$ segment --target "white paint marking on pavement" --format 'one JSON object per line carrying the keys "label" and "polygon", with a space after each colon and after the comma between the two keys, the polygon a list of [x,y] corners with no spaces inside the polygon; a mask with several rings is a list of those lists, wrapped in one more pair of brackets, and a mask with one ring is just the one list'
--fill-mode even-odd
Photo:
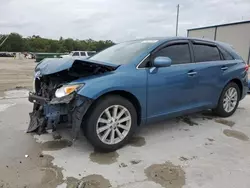
{"label": "white paint marking on pavement", "polygon": [[4,98],[6,99],[13,98],[19,98],[28,97],[29,91],[24,89],[19,89],[21,90],[12,90],[6,91],[4,92],[5,96]]}
{"label": "white paint marking on pavement", "polygon": [[16,105],[16,103],[11,103],[9,104],[0,104],[0,112],[4,111],[10,107]]}

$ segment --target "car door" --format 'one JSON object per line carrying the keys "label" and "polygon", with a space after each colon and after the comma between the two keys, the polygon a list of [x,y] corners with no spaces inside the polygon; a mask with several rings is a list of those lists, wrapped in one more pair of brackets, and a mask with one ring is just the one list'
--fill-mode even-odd
{"label": "car door", "polygon": [[176,115],[185,111],[191,110],[196,108],[198,104],[195,104],[195,97],[197,81],[197,74],[195,64],[191,55],[189,40],[180,40],[178,41],[169,42],[163,46],[157,49],[151,55],[150,61],[152,65],[153,59],[160,56],[169,57],[172,61],[172,65],[169,67],[165,67],[155,68],[153,67],[148,69],[147,101],[147,112],[148,122],[152,121],[156,118],[164,117],[167,116]]}
{"label": "car door", "polygon": [[233,65],[234,61],[226,60],[223,55],[219,48],[216,44],[202,41],[192,41],[192,48],[194,56],[194,60],[196,63],[196,69],[198,73],[197,76],[198,83],[197,88],[199,88],[199,94],[197,97],[198,103],[202,104],[208,107],[213,107],[217,102],[221,92],[223,88],[224,82],[223,75],[231,65]]}

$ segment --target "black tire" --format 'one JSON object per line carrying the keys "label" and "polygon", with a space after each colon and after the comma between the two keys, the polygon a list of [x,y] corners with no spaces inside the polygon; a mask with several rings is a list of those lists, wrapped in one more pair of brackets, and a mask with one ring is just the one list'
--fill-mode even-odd
{"label": "black tire", "polygon": [[[91,143],[96,151],[105,152],[111,152],[116,150],[124,146],[134,134],[137,126],[137,113],[133,104],[128,100],[120,96],[116,95],[108,95],[98,100],[91,108],[88,113],[88,117],[84,124],[84,133],[89,142]],[[131,116],[131,126],[129,131],[125,138],[123,140],[116,144],[111,145],[103,143],[99,138],[97,134],[96,127],[97,122],[99,117],[105,109],[113,105],[121,105],[125,107],[129,112]]]}
{"label": "black tire", "polygon": [[[240,98],[240,93],[241,93],[239,88],[237,84],[235,82],[232,82],[228,83],[225,87],[222,92],[217,106],[213,111],[219,116],[224,117],[228,117],[232,115],[236,110],[238,106]],[[235,88],[237,92],[237,101],[235,106],[233,110],[230,112],[225,111],[224,107],[223,106],[223,102],[224,96],[227,91],[230,88]]]}

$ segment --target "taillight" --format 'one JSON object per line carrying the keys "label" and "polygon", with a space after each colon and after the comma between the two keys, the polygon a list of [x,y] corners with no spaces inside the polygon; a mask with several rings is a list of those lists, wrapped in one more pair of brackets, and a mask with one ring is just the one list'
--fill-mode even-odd
{"label": "taillight", "polygon": [[248,71],[249,69],[249,65],[247,63],[245,66],[245,70]]}

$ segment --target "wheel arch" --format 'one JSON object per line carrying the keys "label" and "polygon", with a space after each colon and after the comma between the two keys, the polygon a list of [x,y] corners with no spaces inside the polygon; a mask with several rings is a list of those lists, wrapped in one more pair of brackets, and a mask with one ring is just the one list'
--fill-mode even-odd
{"label": "wheel arch", "polygon": [[120,96],[128,100],[132,103],[136,110],[137,116],[137,122],[138,126],[140,125],[142,120],[141,118],[142,112],[142,108],[140,103],[136,96],[129,92],[124,90],[113,90],[115,91],[110,91],[103,94],[97,97],[94,102],[90,106],[88,111],[92,111],[90,110],[95,107],[96,102],[103,98],[108,96],[115,95]]}
{"label": "wheel arch", "polygon": [[224,89],[228,84],[232,82],[237,84],[240,90],[240,100],[242,97],[243,89],[243,85],[241,81],[239,80],[241,79],[235,78],[228,80],[224,86],[221,90],[219,94],[219,97],[217,102],[216,103],[216,107],[218,105],[220,98]]}
{"label": "wheel arch", "polygon": [[241,81],[239,80],[241,79],[235,78],[233,79],[231,79],[226,85],[232,82],[236,83],[238,86],[240,90],[240,100],[242,97],[243,89],[243,85]]}

